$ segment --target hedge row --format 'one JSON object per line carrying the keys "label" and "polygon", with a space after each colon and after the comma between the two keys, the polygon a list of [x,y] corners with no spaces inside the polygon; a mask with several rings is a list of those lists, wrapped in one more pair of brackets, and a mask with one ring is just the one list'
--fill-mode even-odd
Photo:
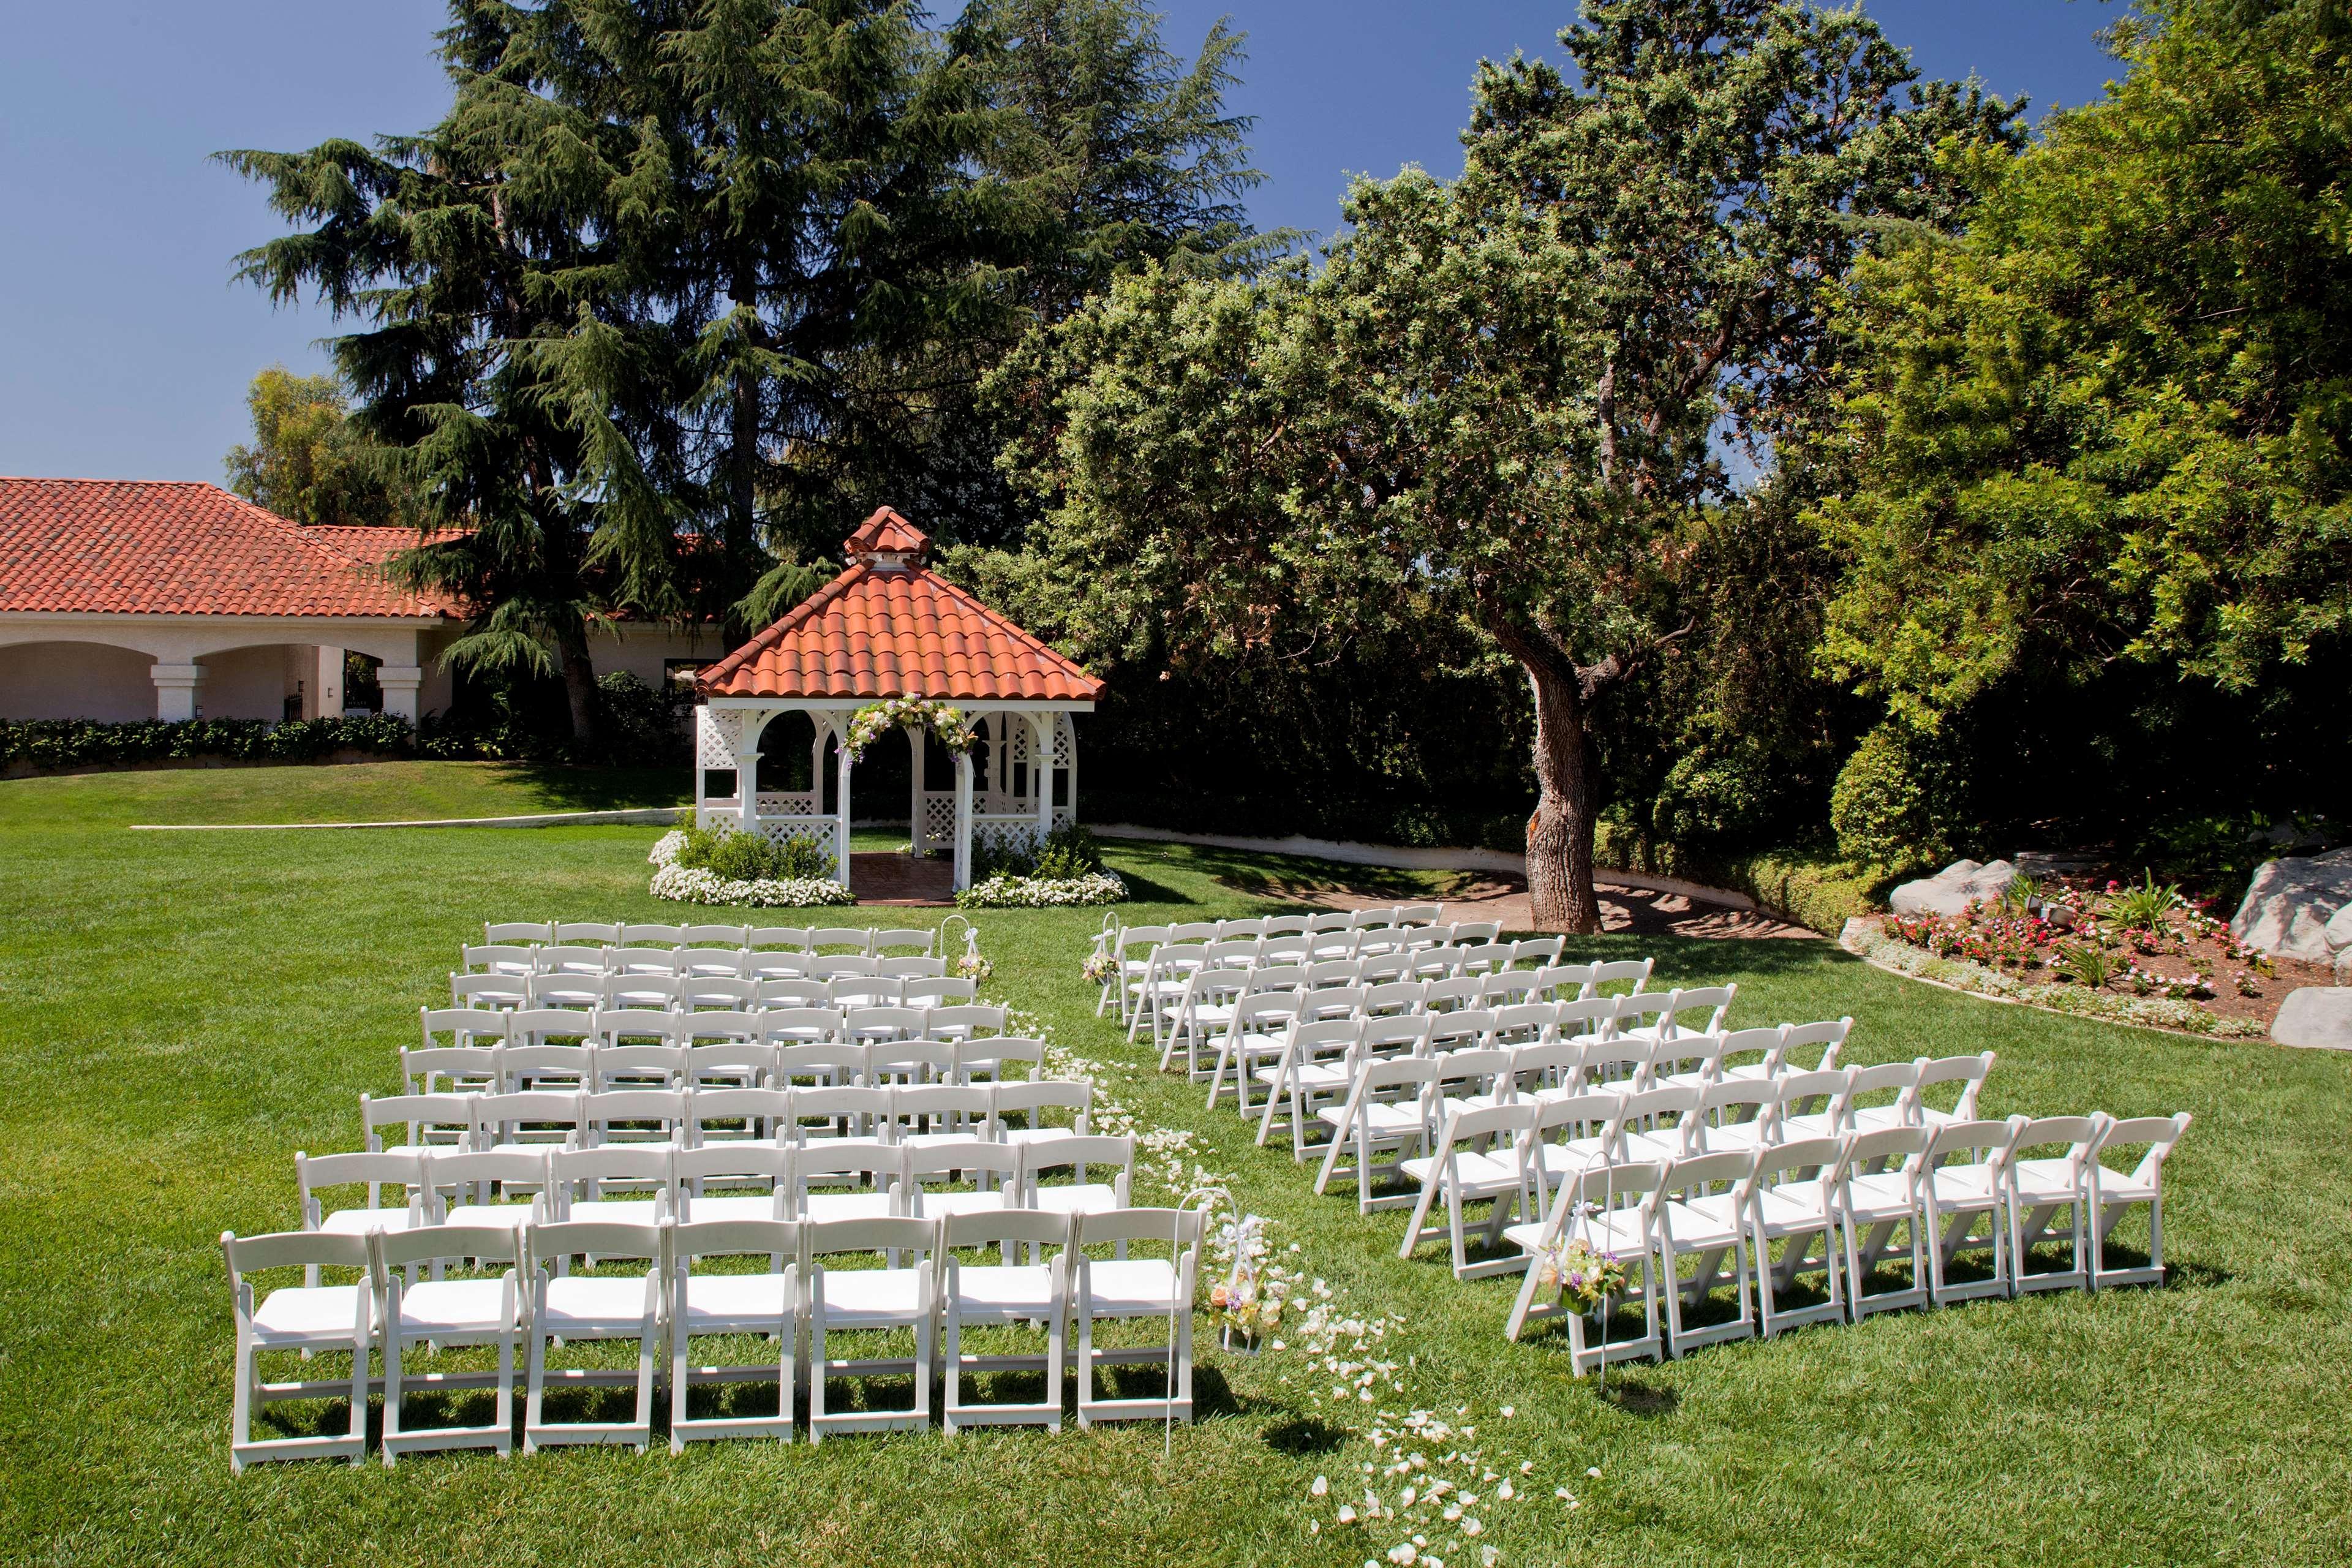
{"label": "hedge row", "polygon": [[1613,824],[1602,824],[1596,833],[1595,863],[1665,876],[1744,893],[1768,910],[1825,935],[1837,936],[1848,919],[1884,908],[1885,894],[1895,879],[1876,868],[1860,867],[1840,858],[1833,850],[1781,847],[1740,854],[1699,851],[1643,837]]}
{"label": "hedge row", "polygon": [[41,770],[136,764],[203,759],[257,762],[313,762],[347,751],[405,756],[415,750],[414,729],[404,717],[379,715],[279,721],[227,719],[108,722],[82,720],[0,721],[0,765],[24,764]]}

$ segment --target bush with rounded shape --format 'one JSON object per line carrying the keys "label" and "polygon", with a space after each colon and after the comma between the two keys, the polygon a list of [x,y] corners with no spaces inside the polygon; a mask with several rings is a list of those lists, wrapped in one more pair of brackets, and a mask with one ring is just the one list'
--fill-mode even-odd
{"label": "bush with rounded shape", "polygon": [[1888,721],[1867,735],[1841,771],[1832,795],[1831,819],[1842,852],[1856,861],[1897,870],[1948,862],[1967,820],[1965,782],[1932,736],[1901,721]]}

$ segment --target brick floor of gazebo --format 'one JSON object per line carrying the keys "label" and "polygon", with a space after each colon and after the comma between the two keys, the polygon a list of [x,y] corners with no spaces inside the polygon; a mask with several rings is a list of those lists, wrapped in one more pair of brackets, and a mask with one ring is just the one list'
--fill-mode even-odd
{"label": "brick floor of gazebo", "polygon": [[919,858],[893,852],[853,853],[850,858],[851,889],[859,903],[917,906],[945,906],[953,904],[953,863],[946,858]]}

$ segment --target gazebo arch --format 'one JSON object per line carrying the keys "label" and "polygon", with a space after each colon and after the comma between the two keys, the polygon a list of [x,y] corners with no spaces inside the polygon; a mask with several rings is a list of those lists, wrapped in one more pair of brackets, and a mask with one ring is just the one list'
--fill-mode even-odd
{"label": "gazebo arch", "polygon": [[[697,678],[696,801],[698,824],[722,823],[771,837],[829,838],[841,882],[849,884],[852,758],[845,742],[856,712],[887,698],[918,697],[955,705],[973,722],[986,743],[987,774],[981,777],[971,752],[955,753],[952,790],[927,789],[924,732],[911,727],[910,836],[917,852],[951,845],[954,889],[969,887],[974,839],[1033,838],[1076,816],[1076,713],[1091,711],[1102,683],[1063,655],[927,568],[928,537],[893,510],[883,506],[845,541],[846,569],[820,591]],[[772,719],[792,710],[807,713],[814,731],[808,791],[772,791],[756,788],[761,735]],[[836,810],[825,812],[823,765],[828,740],[838,743]],[[713,792],[712,776],[732,774],[731,795]]]}

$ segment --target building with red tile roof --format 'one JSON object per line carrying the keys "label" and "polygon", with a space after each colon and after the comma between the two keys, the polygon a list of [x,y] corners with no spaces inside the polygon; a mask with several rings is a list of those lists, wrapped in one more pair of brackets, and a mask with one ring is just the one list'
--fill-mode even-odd
{"label": "building with red tile roof", "polygon": [[[972,834],[1034,836],[1074,816],[1076,794],[1075,713],[1091,711],[1103,684],[1076,663],[927,566],[928,536],[894,510],[882,506],[845,541],[846,568],[830,583],[698,677],[697,819],[782,837],[819,837],[846,867],[853,759],[841,744],[856,710],[887,698],[920,698],[954,706],[974,721],[981,739],[971,752],[952,756],[952,786],[931,788],[926,745],[915,745],[909,820],[916,850],[954,846],[956,887],[967,886]],[[797,791],[743,786],[759,774],[759,758],[785,743],[810,747],[809,788]],[[835,810],[824,812],[824,758],[830,750],[839,776]],[[790,742],[768,726],[787,715],[795,715]]]}
{"label": "building with red tile roof", "polygon": [[[210,484],[201,482],[0,478],[0,718],[306,718],[343,711],[347,650],[372,663],[384,710],[414,717],[449,703],[452,680],[437,656],[463,629],[463,607],[445,595],[399,587],[381,566],[418,537],[408,528],[301,526]],[[653,682],[710,656],[684,633],[637,626],[595,648],[599,668],[632,668]]]}

